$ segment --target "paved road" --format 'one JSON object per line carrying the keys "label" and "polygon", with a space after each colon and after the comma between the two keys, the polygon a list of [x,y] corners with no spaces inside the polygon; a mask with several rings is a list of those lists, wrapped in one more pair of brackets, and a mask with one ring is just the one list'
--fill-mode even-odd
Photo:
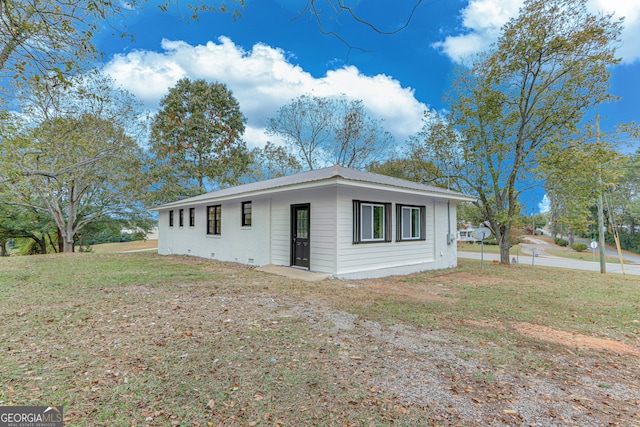
{"label": "paved road", "polygon": [[[527,255],[519,254],[517,263],[532,266],[544,266],[573,269],[592,271],[600,271],[600,266],[599,262],[586,261],[542,255],[534,257]],[[640,264],[633,264],[631,265],[625,264],[625,271],[627,275],[640,275]],[[606,263],[606,273],[613,273],[622,274],[622,268],[620,264]],[[481,253],[471,252],[465,252],[459,251],[457,255],[461,258],[476,259],[481,260]],[[499,260],[499,254],[492,254],[484,253],[484,260],[488,262],[493,262],[493,260]]]}
{"label": "paved road", "polygon": [[[638,255],[623,251],[622,255],[625,262],[631,262],[640,264],[640,255]],[[619,254],[617,248],[606,245],[605,248],[605,256],[615,258],[619,258]],[[576,238],[575,241],[580,241],[584,243],[589,247],[591,240],[585,239]],[[597,253],[600,249],[596,249]],[[590,251],[592,249],[586,249]]]}

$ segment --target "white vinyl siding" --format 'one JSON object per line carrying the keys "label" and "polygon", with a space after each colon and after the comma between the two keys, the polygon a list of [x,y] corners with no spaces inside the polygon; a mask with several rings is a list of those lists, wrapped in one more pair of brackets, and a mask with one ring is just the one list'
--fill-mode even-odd
{"label": "white vinyl siding", "polygon": [[[269,199],[252,200],[252,227],[242,227],[239,212],[241,208],[241,201],[223,201],[216,205],[202,204],[194,207],[194,227],[174,228],[164,228],[159,232],[158,253],[163,254],[182,254],[223,261],[238,262],[255,265],[264,265],[270,263],[270,232],[271,212]],[[208,206],[220,206],[220,213],[219,218],[221,227],[219,235],[207,233],[210,223]],[[168,211],[160,212],[160,216],[166,222]]]}
{"label": "white vinyl siding", "polygon": [[[338,213],[336,222],[337,232],[337,276],[381,269],[415,265],[435,266],[437,261],[435,254],[434,200],[426,197],[417,200],[415,196],[399,194],[389,191],[349,188],[340,188],[338,194]],[[376,202],[371,204],[389,205],[393,206],[392,210],[391,221],[387,228],[391,230],[396,230],[399,223],[395,210],[396,205],[421,207],[427,226],[421,228],[423,235],[421,240],[394,241],[354,244],[353,231],[354,200],[359,198]]]}
{"label": "white vinyl siding", "polygon": [[271,245],[271,264],[291,266],[291,248],[292,244],[291,225],[291,205],[310,203],[310,234],[309,238],[310,250],[310,271],[334,273],[336,264],[336,229],[335,225],[336,207],[335,195],[337,190],[333,188],[320,188],[311,190],[286,192],[273,195],[272,204]]}

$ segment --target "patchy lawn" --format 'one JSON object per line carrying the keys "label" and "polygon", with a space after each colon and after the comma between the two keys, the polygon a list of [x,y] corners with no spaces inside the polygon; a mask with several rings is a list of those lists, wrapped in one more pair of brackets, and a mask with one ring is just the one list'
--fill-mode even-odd
{"label": "patchy lawn", "polygon": [[157,250],[158,246],[158,240],[138,240],[136,241],[126,242],[106,243],[90,246],[91,252],[100,253],[116,253],[120,252],[143,251],[150,251]]}
{"label": "patchy lawn", "polygon": [[300,282],[259,272],[249,267],[186,257],[163,257],[150,253],[113,254],[87,253],[0,259],[0,343],[0,405],[64,405],[67,424],[71,426],[237,426],[292,426],[315,425],[356,426],[416,425],[441,426],[640,426],[640,285],[637,278],[546,268],[487,266],[480,272],[479,262],[464,259],[459,269],[364,281]]}

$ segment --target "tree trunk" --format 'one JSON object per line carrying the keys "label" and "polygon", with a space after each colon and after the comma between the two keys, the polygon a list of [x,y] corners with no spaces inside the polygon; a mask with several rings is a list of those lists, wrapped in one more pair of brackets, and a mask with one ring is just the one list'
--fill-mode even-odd
{"label": "tree trunk", "polygon": [[62,232],[60,228],[58,228],[58,252],[60,253],[65,252],[64,240]]}
{"label": "tree trunk", "polygon": [[62,252],[74,252],[74,241],[73,236],[64,235],[63,238],[63,243]]}
{"label": "tree trunk", "polygon": [[510,256],[510,249],[512,247],[508,244],[505,245],[501,244],[500,247],[500,263],[504,265],[511,265]]}
{"label": "tree trunk", "polygon": [[569,229],[568,234],[568,246],[572,248],[575,238],[573,229]]}
{"label": "tree trunk", "polygon": [[498,233],[496,233],[496,238],[498,241],[500,249],[500,263],[504,265],[511,265],[510,258],[510,250],[511,246],[510,241],[510,229],[502,226]]}
{"label": "tree trunk", "polygon": [[40,253],[43,254],[47,254],[46,239],[44,235],[43,236],[41,239],[35,239],[38,244],[39,244],[40,248]]}
{"label": "tree trunk", "polygon": [[8,256],[7,246],[7,242],[6,240],[2,240],[0,243],[0,257],[4,257]]}

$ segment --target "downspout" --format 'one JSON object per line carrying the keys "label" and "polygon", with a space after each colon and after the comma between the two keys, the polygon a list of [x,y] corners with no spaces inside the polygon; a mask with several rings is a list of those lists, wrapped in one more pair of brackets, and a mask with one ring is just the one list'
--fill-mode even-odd
{"label": "downspout", "polygon": [[448,224],[447,243],[449,245],[451,245],[453,241],[451,234],[451,224],[450,205],[450,200],[448,200],[447,203],[447,207],[448,217],[447,215],[448,220]]}

